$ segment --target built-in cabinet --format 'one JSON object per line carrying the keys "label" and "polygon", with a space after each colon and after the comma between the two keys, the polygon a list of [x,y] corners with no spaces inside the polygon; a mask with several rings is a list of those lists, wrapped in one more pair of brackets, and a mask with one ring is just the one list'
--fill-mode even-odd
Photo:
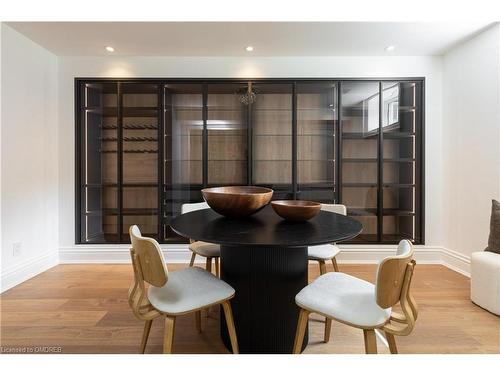
{"label": "built-in cabinet", "polygon": [[134,80],[76,79],[76,243],[128,243],[128,227],[137,223],[144,233],[163,242],[185,242],[168,227],[171,219],[180,213],[182,203],[202,201],[200,189],[209,186],[234,185],[259,185],[275,189],[274,199],[307,199],[327,203],[340,202],[348,206],[348,214],[363,223],[363,233],[351,241],[359,243],[393,243],[407,237],[415,243],[423,243],[423,107],[424,83],[422,79],[361,80],[168,80],[138,79]]}

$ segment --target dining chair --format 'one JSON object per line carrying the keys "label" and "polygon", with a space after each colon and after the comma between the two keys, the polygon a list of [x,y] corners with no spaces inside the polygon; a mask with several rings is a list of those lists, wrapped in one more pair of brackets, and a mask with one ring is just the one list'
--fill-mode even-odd
{"label": "dining chair", "polygon": [[[201,241],[197,241],[191,238],[189,248],[191,250],[192,254],[189,266],[193,267],[196,255],[199,255],[206,258],[206,270],[212,273],[212,260],[214,260],[215,266],[215,272],[217,277],[220,277],[220,245]],[[199,203],[194,203],[182,204],[181,209],[182,214],[198,210],[210,208],[206,202]]]}
{"label": "dining chair", "polygon": [[[362,329],[364,334],[365,352],[369,354],[377,354],[375,328],[384,331],[392,354],[397,354],[395,335],[404,336],[409,335],[413,330],[418,314],[417,305],[410,293],[410,289],[412,277],[416,263],[413,259],[413,246],[409,240],[401,240],[395,255],[387,257],[380,262],[378,266],[375,285],[355,277],[339,272],[326,273],[304,288],[298,293],[295,300],[300,309],[294,345],[293,353],[300,353],[308,320],[309,314],[313,312],[326,317],[327,321],[325,328],[324,341],[328,343],[332,319],[350,326]],[[399,303],[402,313],[396,313],[391,309]]]}
{"label": "dining chair", "polygon": [[[340,251],[339,247],[334,244],[323,244],[325,245],[309,246],[308,249],[308,260],[319,261],[320,273],[322,275],[326,273],[326,262],[331,260],[333,267],[334,271],[338,272],[339,270],[337,262],[335,257]],[[321,204],[321,210],[335,213],[345,215],[347,214],[346,206],[341,204]]]}
{"label": "dining chair", "polygon": [[165,321],[165,327],[163,345],[163,352],[171,354],[172,350],[176,317],[191,313],[195,314],[196,329],[201,333],[201,311],[213,305],[222,305],[230,338],[233,353],[237,354],[239,350],[230,301],[234,296],[235,292],[233,288],[207,271],[197,267],[186,268],[172,272],[168,272],[161,250],[157,241],[151,238],[143,237],[138,227],[134,224],[129,230],[132,245],[130,251],[134,274],[134,282],[130,288],[128,300],[135,316],[139,319],[145,321],[144,329],[139,351],[144,354],[153,319],[161,316]]}

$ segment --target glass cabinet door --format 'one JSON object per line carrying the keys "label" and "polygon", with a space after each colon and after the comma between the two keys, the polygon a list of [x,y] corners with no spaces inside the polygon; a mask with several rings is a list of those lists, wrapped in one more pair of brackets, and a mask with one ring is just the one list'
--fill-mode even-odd
{"label": "glass cabinet door", "polygon": [[379,82],[352,81],[354,82],[341,82],[341,137],[342,141],[341,148],[341,202],[347,206],[348,215],[361,222],[363,226],[363,232],[352,241],[355,242],[376,242],[378,238],[378,156],[379,114]]}
{"label": "glass cabinet door", "polygon": [[293,198],[292,183],[292,96],[293,88],[292,84],[272,83],[258,83],[250,86],[247,95],[250,99],[248,104],[251,109],[252,135],[252,184],[272,188],[274,192],[273,199]]}
{"label": "glass cabinet door", "polygon": [[173,217],[181,214],[181,207],[183,203],[203,201],[201,190],[203,186],[203,85],[194,83],[172,83],[164,86],[164,139],[164,156],[165,156],[163,185],[164,189],[163,211],[164,241],[169,242],[181,242],[186,241],[174,232],[169,225]]}
{"label": "glass cabinet door", "polygon": [[207,109],[208,163],[207,182],[209,186],[247,185],[248,154],[247,145],[248,128],[247,123],[248,108],[240,96],[247,93],[248,84],[229,83],[227,84],[208,84]]}
{"label": "glass cabinet door", "polygon": [[324,203],[333,203],[335,199],[335,156],[336,150],[335,141],[337,125],[337,85],[333,82],[311,82],[307,83],[297,83],[296,87],[297,101],[297,175],[298,190],[297,195],[298,199],[312,200]]}
{"label": "glass cabinet door", "polygon": [[416,143],[416,135],[417,129],[420,125],[420,118],[419,114],[421,84],[416,82],[383,82],[382,101],[383,153],[383,231],[382,242],[396,242],[402,239],[421,240],[415,236],[419,233],[419,221],[417,216],[419,201],[417,193],[416,178],[418,165],[416,152],[420,149]]}
{"label": "glass cabinet door", "polygon": [[115,242],[119,241],[118,198],[118,159],[117,155],[118,109],[118,85],[114,83],[89,83],[83,84],[80,88],[81,123],[80,134],[80,158],[81,162],[80,171],[80,218],[80,243],[96,243]]}
{"label": "glass cabinet door", "polygon": [[159,239],[158,206],[159,199],[158,195],[159,131],[159,121],[160,117],[159,108],[161,95],[158,85],[146,83],[125,83],[121,84],[122,122],[121,130],[122,138],[122,190],[121,194],[122,204],[122,241],[129,242],[129,226],[138,225],[143,235]]}

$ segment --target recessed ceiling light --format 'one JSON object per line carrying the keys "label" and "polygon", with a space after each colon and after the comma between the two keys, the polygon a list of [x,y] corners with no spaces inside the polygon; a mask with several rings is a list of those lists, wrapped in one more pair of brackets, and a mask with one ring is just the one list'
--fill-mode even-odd
{"label": "recessed ceiling light", "polygon": [[253,46],[248,46],[245,48],[247,52],[252,52],[254,50]]}
{"label": "recessed ceiling light", "polygon": [[386,47],[385,46],[385,51],[390,52],[394,51],[396,47],[394,45],[390,45]]}
{"label": "recessed ceiling light", "polygon": [[110,52],[114,52],[115,51],[113,47],[109,46],[107,46],[105,47],[106,51]]}

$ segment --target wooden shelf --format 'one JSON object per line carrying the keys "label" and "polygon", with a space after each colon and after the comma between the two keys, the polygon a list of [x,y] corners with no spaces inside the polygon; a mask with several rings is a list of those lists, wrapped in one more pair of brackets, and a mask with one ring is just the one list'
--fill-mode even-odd
{"label": "wooden shelf", "polygon": [[378,159],[374,158],[342,158],[342,162],[351,163],[359,163],[374,162],[378,162]]}
{"label": "wooden shelf", "polygon": [[[122,215],[131,216],[139,216],[158,215],[158,208],[122,208]],[[113,216],[118,215],[119,211],[117,208],[104,208],[100,210],[88,211],[87,210],[86,215],[91,216]]]}
{"label": "wooden shelf", "polygon": [[342,187],[371,187],[375,188],[379,185],[376,183],[342,183]]}
{"label": "wooden shelf", "polygon": [[[124,125],[123,124],[122,129],[127,130],[158,130],[158,127],[155,125]],[[118,126],[112,125],[104,125],[99,127],[102,129],[105,130],[114,130],[118,129]]]}
{"label": "wooden shelf", "polygon": [[376,216],[377,214],[377,209],[375,208],[361,208],[347,207],[347,215],[350,216]]}
{"label": "wooden shelf", "polygon": [[[145,149],[143,150],[123,150],[123,153],[146,154],[149,154],[158,153],[158,150],[151,150]],[[101,153],[117,153],[117,150],[100,150]]]}
{"label": "wooden shelf", "polygon": [[[153,137],[123,137],[123,141],[128,142],[158,142],[157,138]],[[103,137],[99,139],[104,142],[117,142],[119,138],[113,137]]]}

